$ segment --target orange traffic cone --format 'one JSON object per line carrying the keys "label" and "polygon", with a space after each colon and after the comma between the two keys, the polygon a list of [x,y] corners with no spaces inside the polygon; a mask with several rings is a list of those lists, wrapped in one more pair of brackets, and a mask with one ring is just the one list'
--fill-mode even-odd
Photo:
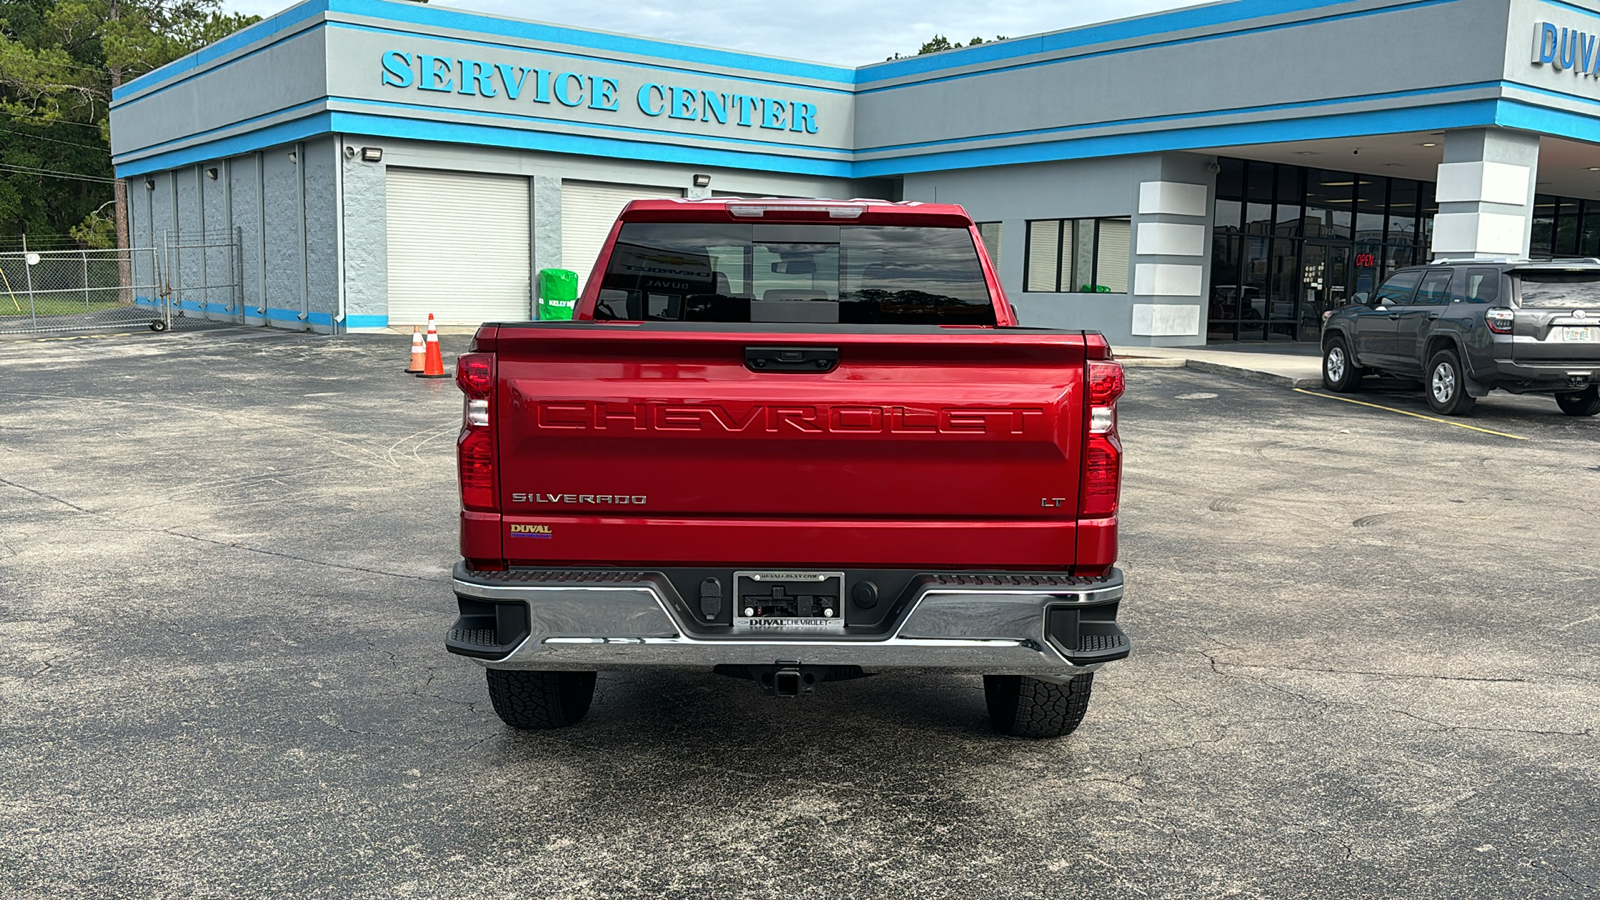
{"label": "orange traffic cone", "polygon": [[424,370],[416,375],[421,378],[441,378],[450,377],[444,370],[441,351],[433,315],[430,312],[426,337],[426,348]]}
{"label": "orange traffic cone", "polygon": [[425,350],[423,337],[418,326],[414,326],[410,356],[410,360],[405,372],[413,374],[421,374],[425,369]]}

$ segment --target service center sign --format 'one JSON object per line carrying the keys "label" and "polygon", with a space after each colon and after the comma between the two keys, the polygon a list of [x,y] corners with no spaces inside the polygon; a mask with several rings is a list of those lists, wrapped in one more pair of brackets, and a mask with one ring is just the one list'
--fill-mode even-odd
{"label": "service center sign", "polygon": [[812,103],[754,93],[719,91],[653,82],[627,86],[620,78],[577,71],[565,71],[506,63],[388,50],[381,54],[381,83],[388,87],[446,94],[503,99],[506,103],[541,104],[548,108],[580,108],[617,113],[623,102],[631,102],[648,117],[703,122],[724,126],[818,134],[817,107]]}

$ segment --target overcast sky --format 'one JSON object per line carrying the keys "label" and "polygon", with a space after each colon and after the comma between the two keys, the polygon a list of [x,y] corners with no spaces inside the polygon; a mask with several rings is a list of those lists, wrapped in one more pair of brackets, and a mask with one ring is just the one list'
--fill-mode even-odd
{"label": "overcast sky", "polygon": [[[1194,0],[1008,0],[986,3],[963,0],[764,0],[700,0],[691,3],[672,0],[589,0],[579,3],[543,4],[502,0],[434,0],[434,4],[573,26],[851,66],[880,61],[896,52],[909,55],[936,33],[963,44],[975,35],[1017,37],[1194,4]],[[293,4],[287,0],[223,0],[229,10],[267,16]]]}

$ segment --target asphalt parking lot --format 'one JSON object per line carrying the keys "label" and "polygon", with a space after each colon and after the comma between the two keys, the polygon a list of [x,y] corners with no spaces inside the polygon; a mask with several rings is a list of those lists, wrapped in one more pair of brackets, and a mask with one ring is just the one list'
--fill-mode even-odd
{"label": "asphalt parking lot", "polygon": [[[1128,456],[1122,555],[1130,586],[1122,615],[1135,655],[1101,672],[1084,726],[1065,741],[1024,742],[989,734],[978,678],[899,674],[829,685],[805,702],[767,700],[750,685],[709,674],[602,675],[590,718],[567,732],[514,734],[492,714],[479,667],[444,653],[441,634],[455,613],[446,575],[455,557],[453,442],[461,405],[452,383],[404,377],[405,337],[317,337],[234,329],[0,345],[0,896],[263,895],[649,897],[1576,897],[1600,895],[1600,561],[1600,421],[1565,418],[1549,399],[1492,395],[1465,421],[1483,431],[1248,381],[1175,369],[1131,369],[1121,425]],[[1353,399],[1427,415],[1419,391],[1380,384]]]}

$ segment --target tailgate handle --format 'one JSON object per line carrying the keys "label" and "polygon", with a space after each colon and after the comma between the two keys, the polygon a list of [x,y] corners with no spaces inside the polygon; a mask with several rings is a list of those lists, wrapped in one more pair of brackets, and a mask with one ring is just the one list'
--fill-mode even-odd
{"label": "tailgate handle", "polygon": [[816,347],[746,346],[744,354],[745,367],[754,372],[832,372],[839,364],[839,351],[837,347]]}

